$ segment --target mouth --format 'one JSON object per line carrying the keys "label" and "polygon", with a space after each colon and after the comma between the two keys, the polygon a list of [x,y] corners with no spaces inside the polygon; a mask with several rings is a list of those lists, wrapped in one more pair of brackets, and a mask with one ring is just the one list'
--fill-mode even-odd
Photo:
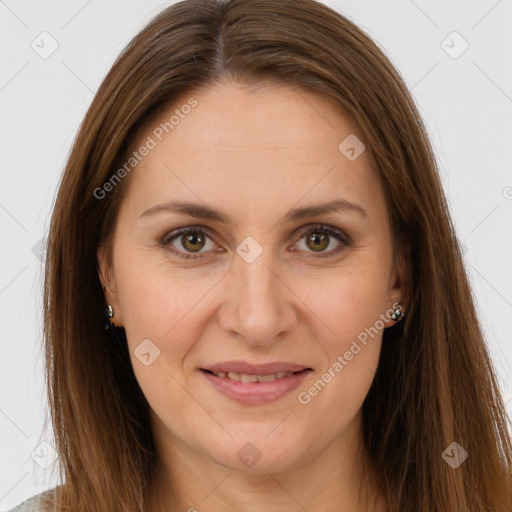
{"label": "mouth", "polygon": [[284,397],[298,387],[307,377],[314,370],[302,367],[294,371],[282,371],[272,372],[259,370],[252,373],[248,373],[232,371],[226,371],[200,368],[201,373],[213,388],[222,395],[238,403],[249,405],[260,405],[276,401]]}

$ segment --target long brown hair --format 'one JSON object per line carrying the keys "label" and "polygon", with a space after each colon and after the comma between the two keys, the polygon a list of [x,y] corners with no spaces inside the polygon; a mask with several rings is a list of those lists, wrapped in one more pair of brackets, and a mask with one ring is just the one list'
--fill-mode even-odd
{"label": "long brown hair", "polygon": [[[386,56],[366,34],[342,15],[314,0],[188,0],[168,7],[147,25],[123,51],[101,85],[80,128],[65,169],[52,216],[46,262],[44,323],[47,384],[51,416],[59,459],[58,510],[106,512],[148,510],[149,490],[158,461],[149,421],[149,407],[132,371],[124,330],[116,328],[113,335],[103,329],[104,294],[98,275],[96,249],[103,244],[108,259],[112,234],[129,175],[100,200],[95,193],[125,161],[135,137],[144,122],[179,95],[229,78],[240,84],[258,84],[269,80],[296,88],[321,93],[337,100],[359,127],[387,196],[396,252],[405,254],[411,292],[403,335],[394,328],[385,330],[378,371],[363,405],[364,442],[390,511],[510,512],[512,508],[512,447],[507,418],[494,370],[482,334],[431,145],[407,87]],[[442,452],[456,440],[470,456],[456,470],[443,460]]]}

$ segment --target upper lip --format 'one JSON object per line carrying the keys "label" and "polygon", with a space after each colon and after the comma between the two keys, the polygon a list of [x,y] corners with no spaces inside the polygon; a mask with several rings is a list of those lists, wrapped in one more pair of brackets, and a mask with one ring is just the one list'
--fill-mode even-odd
{"label": "upper lip", "polygon": [[230,361],[211,365],[201,368],[212,372],[241,373],[251,375],[260,375],[282,373],[291,373],[300,371],[309,368],[303,365],[287,362],[275,362],[260,364],[254,364],[244,361]]}

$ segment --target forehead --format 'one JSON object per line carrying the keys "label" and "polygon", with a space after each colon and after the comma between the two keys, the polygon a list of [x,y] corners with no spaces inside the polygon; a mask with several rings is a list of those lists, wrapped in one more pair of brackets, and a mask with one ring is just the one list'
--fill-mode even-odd
{"label": "forehead", "polygon": [[334,99],[294,87],[282,86],[245,87],[225,82],[206,89],[200,89],[185,93],[146,122],[133,147],[135,151],[146,144],[153,147],[140,161],[130,176],[129,200],[139,210],[154,203],[175,198],[201,200],[220,205],[227,200],[238,203],[254,213],[268,205],[278,205],[283,201],[291,206],[306,196],[310,203],[316,198],[327,200],[337,199],[342,195],[345,199],[356,202],[380,193],[376,177],[366,150],[352,162],[342,151],[344,140],[359,141],[363,138],[355,124]]}
{"label": "forehead", "polygon": [[[353,122],[335,100],[325,95],[281,84],[263,84],[259,88],[255,85],[240,85],[229,82],[216,84],[206,89],[201,89],[185,94],[178,98],[151,123],[146,126],[146,133],[152,127],[157,128],[170,119],[169,114],[184,109],[192,97],[198,104],[172,130],[171,135],[181,144],[184,151],[198,150],[198,145],[205,149],[217,150],[280,149],[289,144],[297,150],[306,150],[336,141],[338,135],[343,132],[352,133],[357,131]],[[330,131],[334,138],[328,137]],[[333,132],[340,132],[336,136]]]}

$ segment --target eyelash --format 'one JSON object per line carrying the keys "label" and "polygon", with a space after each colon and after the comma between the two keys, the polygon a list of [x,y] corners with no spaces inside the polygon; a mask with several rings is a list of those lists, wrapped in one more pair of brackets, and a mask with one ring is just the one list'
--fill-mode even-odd
{"label": "eyelash", "polygon": [[[346,247],[352,243],[349,237],[335,228],[321,224],[314,224],[316,225],[307,226],[306,229],[301,231],[297,241],[300,241],[304,236],[319,232],[325,233],[337,239],[341,243],[338,247],[325,253],[319,253],[312,257],[332,257],[336,255]],[[190,227],[182,228],[166,233],[159,241],[160,245],[179,257],[185,259],[195,259],[202,258],[201,253],[193,254],[180,251],[171,246],[170,243],[181,235],[190,234],[205,235],[212,240],[205,228],[193,226]]]}

